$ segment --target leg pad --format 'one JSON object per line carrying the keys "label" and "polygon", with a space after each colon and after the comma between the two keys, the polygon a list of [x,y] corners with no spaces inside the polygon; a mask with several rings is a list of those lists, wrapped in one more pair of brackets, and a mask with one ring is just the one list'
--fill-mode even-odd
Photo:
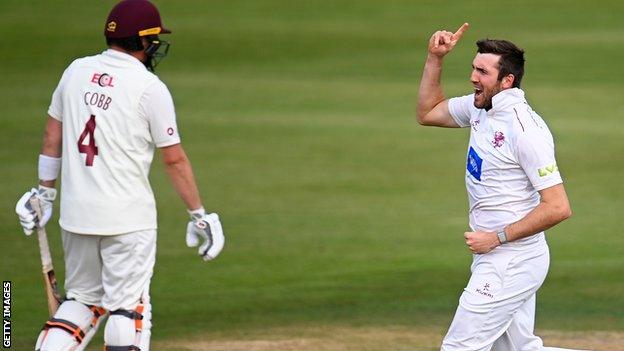
{"label": "leg pad", "polygon": [[[110,316],[105,329],[105,351],[141,351],[141,336],[143,328],[143,312],[145,307],[141,302],[134,310],[129,310],[121,309],[110,312]],[[112,346],[114,345],[122,345],[120,346]]]}
{"label": "leg pad", "polygon": [[106,315],[107,311],[101,307],[93,306],[88,306],[74,300],[66,300],[60,305],[58,310],[52,318],[46,322],[38,338],[35,349],[41,351],[46,351],[50,350],[59,351],[74,350],[78,351],[84,349],[96,332],[101,317]]}

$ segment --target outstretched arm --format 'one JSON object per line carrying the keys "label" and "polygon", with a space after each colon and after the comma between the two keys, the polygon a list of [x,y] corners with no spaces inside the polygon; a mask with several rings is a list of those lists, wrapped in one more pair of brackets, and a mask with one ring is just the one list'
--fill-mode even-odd
{"label": "outstretched arm", "polygon": [[[508,241],[513,241],[528,237],[552,227],[557,224],[570,217],[572,213],[570,207],[567,195],[563,184],[559,184],[539,191],[541,198],[540,203],[522,219],[505,227],[504,231]],[[501,244],[496,232],[489,232],[477,231],[465,233],[466,244],[473,253],[481,254],[489,252]]]}
{"label": "outstretched arm", "polygon": [[438,31],[433,34],[429,41],[428,48],[428,54],[425,64],[418,94],[417,113],[417,119],[419,123],[423,125],[445,127],[459,127],[450,114],[448,107],[448,101],[445,99],[441,85],[441,76],[443,61],[443,57],[453,49],[463,34],[469,27],[468,23],[464,23],[454,34],[448,31]]}

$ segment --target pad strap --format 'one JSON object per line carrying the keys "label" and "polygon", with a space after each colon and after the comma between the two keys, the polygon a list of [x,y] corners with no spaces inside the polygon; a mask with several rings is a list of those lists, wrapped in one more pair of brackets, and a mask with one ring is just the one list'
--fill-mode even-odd
{"label": "pad strap", "polygon": [[84,331],[79,327],[73,323],[67,320],[54,318],[52,318],[46,322],[42,330],[47,330],[53,328],[58,328],[63,330],[72,335],[80,345],[85,335]]}
{"label": "pad strap", "polygon": [[129,345],[131,346],[105,346],[105,351],[139,351],[141,350],[137,347],[133,345]]}
{"label": "pad strap", "polygon": [[107,313],[107,310],[102,307],[97,306],[93,305],[88,305],[89,309],[93,312],[93,317],[91,323],[91,327],[94,328],[97,324],[97,322],[99,318]]}
{"label": "pad strap", "polygon": [[140,317],[141,318],[135,319],[135,328],[138,334],[139,333],[142,331],[143,326],[142,322],[143,318],[143,314],[144,306],[142,303],[138,305],[135,311]]}
{"label": "pad strap", "polygon": [[[136,308],[136,309],[132,311],[123,309],[116,310],[110,312],[110,315],[120,315],[135,321],[135,329],[136,333],[135,344],[139,345],[143,323],[142,325],[144,305],[141,303],[139,303]],[[140,347],[133,345],[127,346],[105,346],[105,351],[140,351]]]}
{"label": "pad strap", "polygon": [[[141,313],[143,309],[143,305],[139,305],[138,307],[137,305],[137,310],[132,311],[128,310],[124,310],[122,309],[110,312],[110,315],[121,315],[127,318],[135,320],[135,327],[139,332],[142,328],[142,322],[143,316]],[[139,312],[139,308],[140,306],[140,310]]]}

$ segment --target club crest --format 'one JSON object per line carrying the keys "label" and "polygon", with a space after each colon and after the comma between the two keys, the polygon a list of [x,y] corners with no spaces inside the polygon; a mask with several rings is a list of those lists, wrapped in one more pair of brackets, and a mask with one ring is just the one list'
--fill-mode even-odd
{"label": "club crest", "polygon": [[503,133],[499,131],[498,131],[494,133],[494,139],[492,142],[493,146],[496,147],[501,147],[503,144],[505,140],[505,137]]}

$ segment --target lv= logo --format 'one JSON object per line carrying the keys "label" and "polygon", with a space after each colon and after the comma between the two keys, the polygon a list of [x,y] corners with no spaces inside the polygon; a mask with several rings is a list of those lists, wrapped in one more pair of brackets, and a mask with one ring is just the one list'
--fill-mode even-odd
{"label": "lv= logo", "polygon": [[556,164],[552,164],[538,169],[538,173],[540,177],[544,177],[550,174],[554,173],[558,171],[558,168]]}

